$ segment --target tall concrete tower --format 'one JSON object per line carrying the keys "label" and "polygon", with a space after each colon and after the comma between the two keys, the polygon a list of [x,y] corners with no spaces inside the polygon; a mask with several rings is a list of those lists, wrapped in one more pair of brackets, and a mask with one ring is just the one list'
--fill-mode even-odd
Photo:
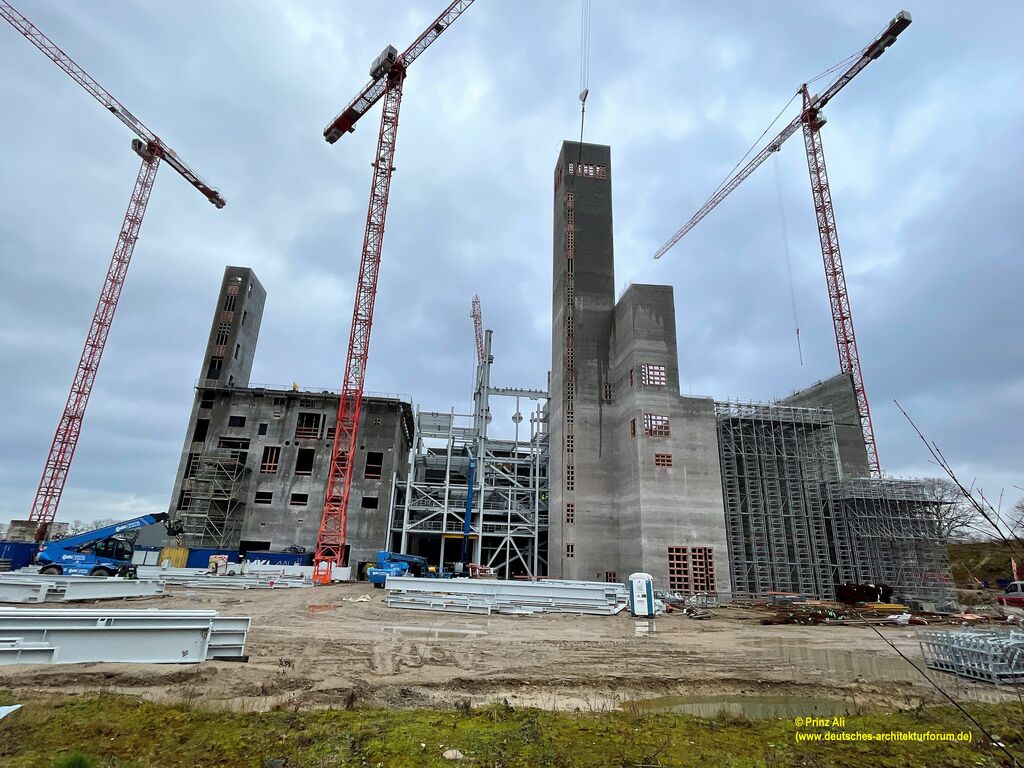
{"label": "tall concrete tower", "polygon": [[245,267],[227,266],[225,270],[199,378],[214,387],[236,387],[243,388],[248,386],[266,297],[266,292],[251,269]]}
{"label": "tall concrete tower", "polygon": [[549,574],[560,578],[620,581],[636,570],[652,574],[658,583],[681,592],[728,592],[728,558],[713,399],[680,396],[674,299],[671,286],[633,285],[615,302],[610,147],[564,141],[555,170],[553,268],[553,313],[550,412]]}
{"label": "tall concrete tower", "polygon": [[619,569],[618,522],[614,500],[614,451],[606,436],[607,407],[611,399],[609,375],[609,344],[614,305],[614,268],[610,147],[565,141],[561,147],[554,173],[553,312],[550,420],[550,489],[549,572],[552,576],[573,579],[601,579]]}

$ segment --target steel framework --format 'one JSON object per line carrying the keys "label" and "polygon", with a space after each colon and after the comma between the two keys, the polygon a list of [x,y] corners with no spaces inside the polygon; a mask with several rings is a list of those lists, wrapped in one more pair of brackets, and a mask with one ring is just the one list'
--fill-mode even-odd
{"label": "steel framework", "polygon": [[391,181],[403,86],[408,68],[474,0],[454,0],[403,54],[388,58],[389,48],[378,59],[382,64],[371,71],[371,81],[324,130],[324,138],[332,144],[345,133],[353,131],[355,123],[380,99],[384,98],[358,278],[356,284],[353,315],[325,499],[314,559],[316,581],[330,582],[333,566],[344,564],[347,517],[353,474],[353,462],[348,460],[357,450],[359,417],[361,408]]}
{"label": "steel framework", "polygon": [[[547,393],[541,390],[490,387],[491,331],[484,335],[485,352],[477,367],[474,414],[423,412],[417,413],[415,447],[411,470],[405,482],[395,488],[391,520],[392,544],[402,552],[427,552],[440,566],[461,556],[460,548],[453,557],[445,545],[450,541],[461,547],[465,529],[470,461],[475,462],[469,530],[473,544],[471,561],[492,567],[500,578],[511,578],[518,575],[534,577],[546,573],[547,563],[545,556],[548,520],[548,460]],[[488,436],[491,396],[512,397],[516,403],[514,439],[494,439]],[[523,398],[537,403],[529,417],[529,435],[521,440],[519,405]]]}
{"label": "steel framework", "polygon": [[812,97],[805,82],[799,89],[803,99],[801,112],[774,138],[770,141],[742,168],[730,177],[672,237],[656,251],[654,258],[659,259],[677,243],[763,163],[770,156],[781,149],[782,144],[802,126],[812,191],[841,371],[852,376],[871,474],[876,477],[882,476],[877,447],[854,331],[854,326],[839,247],[838,237],[819,130],[825,122],[821,112],[826,104],[870,63],[881,56],[911,23],[911,15],[902,10],[875,39],[852,58],[852,63],[820,93]]}
{"label": "steel framework", "polygon": [[37,540],[41,540],[55,518],[76,448],[88,402],[147,206],[159,164],[162,159],[218,208],[223,208],[226,203],[218,191],[209,185],[153,132],[129,111],[110,93],[6,0],[0,0],[0,15],[137,136],[131,147],[143,160],[140,168],[66,403],[52,441],[29,516],[30,520],[38,522]]}

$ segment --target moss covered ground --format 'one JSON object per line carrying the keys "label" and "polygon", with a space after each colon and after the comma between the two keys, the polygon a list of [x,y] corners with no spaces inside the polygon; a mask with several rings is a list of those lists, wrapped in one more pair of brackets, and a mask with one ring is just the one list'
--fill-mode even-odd
{"label": "moss covered ground", "polygon": [[[561,713],[497,705],[468,711],[406,710],[314,710],[255,713],[210,712],[198,707],[160,705],[125,696],[86,695],[25,702],[23,709],[0,721],[0,767],[43,768],[75,765],[96,768],[202,767],[243,768],[283,765],[289,768],[477,766],[508,768],[519,766],[701,766],[781,768],[785,766],[912,766],[1000,766],[1013,764],[975,732],[973,743],[796,743],[795,734],[831,730],[851,733],[905,731],[957,732],[967,730],[962,717],[950,706],[893,714],[881,712],[850,717],[838,728],[797,728],[792,720],[701,719],[675,714]],[[1019,705],[971,706],[972,713],[1024,763],[1024,738]],[[459,749],[464,759],[451,761],[442,755],[447,749]],[[0,692],[0,705],[15,703],[10,695]]]}

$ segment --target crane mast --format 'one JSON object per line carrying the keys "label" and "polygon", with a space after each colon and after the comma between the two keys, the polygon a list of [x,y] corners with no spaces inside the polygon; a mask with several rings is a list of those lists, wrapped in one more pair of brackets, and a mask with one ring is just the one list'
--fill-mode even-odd
{"label": "crane mast", "polygon": [[480,299],[478,295],[474,295],[472,302],[471,318],[473,320],[478,363],[484,362],[485,352],[484,337],[482,319],[482,309]]}
{"label": "crane mast", "polygon": [[161,161],[166,162],[219,209],[224,207],[225,201],[218,191],[206,183],[159,138],[70,57],[6,0],[0,0],[0,15],[110,112],[136,134],[131,147],[141,157],[141,164],[77,367],[70,391],[54,434],[28,520],[37,522],[36,540],[41,541],[55,518],[77,446],[87,406],[156,176]]}
{"label": "crane mast", "polygon": [[854,325],[842,262],[836,225],[820,133],[825,120],[821,112],[825,105],[873,61],[880,57],[912,22],[909,12],[900,11],[880,34],[862,49],[854,61],[819,94],[811,96],[806,83],[801,86],[802,106],[800,114],[795,117],[744,166],[723,183],[686,223],[655,252],[654,259],[660,259],[764,162],[770,156],[781,149],[782,144],[799,130],[803,130],[813,201],[815,209],[841,371],[851,376],[871,475],[882,476],[871,414],[855,336]]}
{"label": "crane mast", "polygon": [[358,276],[355,290],[354,307],[324,503],[314,558],[314,579],[322,583],[330,582],[334,566],[341,566],[345,560],[347,513],[358,446],[359,426],[380,264],[403,88],[407,69],[474,0],[454,0],[401,55],[390,46],[383,51],[371,68],[371,81],[324,130],[324,137],[330,144],[353,129],[355,124],[379,99],[384,101],[375,158]]}

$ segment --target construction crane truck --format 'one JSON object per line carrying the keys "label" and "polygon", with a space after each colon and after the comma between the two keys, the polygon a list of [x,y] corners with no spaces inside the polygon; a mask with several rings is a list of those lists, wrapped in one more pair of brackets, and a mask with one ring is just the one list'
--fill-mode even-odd
{"label": "construction crane truck", "polygon": [[57,540],[44,542],[36,555],[36,561],[42,574],[103,576],[126,575],[132,571],[133,543],[125,535],[151,525],[162,522],[170,536],[177,537],[184,533],[183,525],[179,521],[171,520],[167,512],[145,515]]}

